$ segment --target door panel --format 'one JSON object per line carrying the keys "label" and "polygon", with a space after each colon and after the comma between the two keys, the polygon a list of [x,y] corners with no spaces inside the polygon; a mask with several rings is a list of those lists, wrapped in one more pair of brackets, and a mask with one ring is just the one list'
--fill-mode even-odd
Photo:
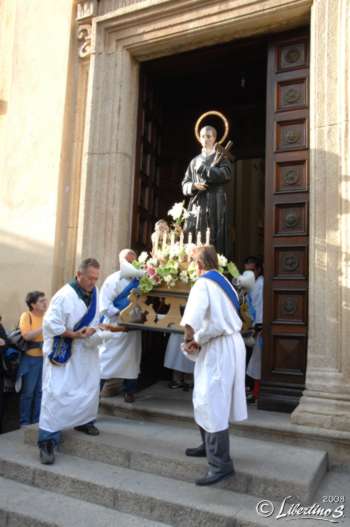
{"label": "door panel", "polygon": [[[159,218],[160,191],[161,139],[163,114],[161,104],[157,93],[155,83],[141,67],[140,80],[140,89],[138,119],[137,153],[136,158],[134,195],[132,239],[132,248],[137,251],[150,250],[151,240],[154,224]],[[142,331],[142,346],[141,375],[138,382],[140,388],[147,386],[163,377],[163,356],[166,346],[167,338],[164,334],[152,332]]]}
{"label": "door panel", "polygon": [[307,339],[308,265],[308,191],[309,93],[309,37],[301,33],[271,42],[268,53],[266,153],[265,221],[265,252],[264,344],[261,392],[258,407],[264,409],[290,411],[297,405],[305,380]]}
{"label": "door panel", "polygon": [[132,247],[139,251],[150,248],[150,238],[153,231],[155,221],[159,218],[160,156],[161,148],[162,110],[154,85],[145,73],[141,72],[140,83],[140,88],[137,149],[138,154],[136,160],[134,203],[132,237]]}

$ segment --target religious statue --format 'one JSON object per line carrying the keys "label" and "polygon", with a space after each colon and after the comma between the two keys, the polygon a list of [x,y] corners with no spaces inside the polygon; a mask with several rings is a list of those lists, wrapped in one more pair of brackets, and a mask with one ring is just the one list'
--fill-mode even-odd
{"label": "religious statue", "polygon": [[[210,243],[215,246],[218,253],[225,254],[229,253],[227,245],[227,229],[226,198],[225,185],[231,180],[233,169],[233,158],[229,152],[230,143],[224,148],[220,145],[227,136],[229,126],[225,117],[218,112],[208,112],[197,121],[195,130],[197,138],[202,146],[202,152],[191,161],[186,171],[182,184],[183,195],[191,197],[188,208],[189,216],[185,225],[185,232],[192,234],[194,240],[199,235],[202,241],[206,239],[206,233],[210,232]],[[210,113],[220,115],[225,121],[225,133],[223,138],[217,143],[217,130],[211,126],[203,126],[198,134],[198,126],[200,119]]]}

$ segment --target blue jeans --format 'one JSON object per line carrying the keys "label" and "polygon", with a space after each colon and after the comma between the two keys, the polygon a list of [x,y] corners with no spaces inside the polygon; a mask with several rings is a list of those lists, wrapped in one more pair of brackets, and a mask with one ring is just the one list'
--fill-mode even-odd
{"label": "blue jeans", "polygon": [[22,377],[22,386],[20,394],[20,425],[26,425],[36,423],[39,421],[42,392],[42,377],[43,357],[32,357],[24,354],[21,359],[18,376]]}
{"label": "blue jeans", "polygon": [[133,394],[136,392],[137,388],[137,379],[124,379],[123,382],[123,392],[129,394]]}
{"label": "blue jeans", "polygon": [[39,448],[40,446],[43,442],[51,440],[55,444],[53,445],[58,446],[60,442],[61,437],[61,433],[60,431],[54,432],[49,432],[45,430],[39,428],[38,435],[38,444]]}
{"label": "blue jeans", "polygon": [[[53,442],[55,446],[58,446],[61,440],[61,431],[51,432],[47,431],[43,429],[39,428],[38,433],[38,441],[37,443],[39,447],[44,442],[49,440]],[[94,424],[94,420],[84,424]]]}

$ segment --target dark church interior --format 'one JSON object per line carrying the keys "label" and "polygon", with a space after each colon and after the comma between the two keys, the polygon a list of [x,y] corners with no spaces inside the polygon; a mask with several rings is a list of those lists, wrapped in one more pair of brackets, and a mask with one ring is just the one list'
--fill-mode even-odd
{"label": "dark church interior", "polygon": [[[137,166],[136,178],[139,182],[139,198],[148,217],[148,223],[144,223],[146,244],[155,221],[161,218],[167,218],[167,212],[174,202],[182,201],[181,182],[190,160],[200,152],[201,146],[195,138],[194,127],[199,116],[210,110],[217,110],[223,113],[229,121],[230,129],[227,140],[232,140],[234,145],[231,151],[235,158],[233,180],[227,184],[227,194],[230,246],[229,256],[241,269],[246,256],[263,253],[265,126],[266,107],[267,43],[265,39],[245,41],[233,42],[180,54],[144,63],[141,68],[138,148],[140,162]],[[160,334],[144,335],[143,378],[148,380],[167,377],[168,371],[162,368],[163,358],[167,337]],[[201,123],[214,125],[220,138],[224,131],[222,120],[216,116],[207,118]],[[150,248],[146,245],[138,249]]]}

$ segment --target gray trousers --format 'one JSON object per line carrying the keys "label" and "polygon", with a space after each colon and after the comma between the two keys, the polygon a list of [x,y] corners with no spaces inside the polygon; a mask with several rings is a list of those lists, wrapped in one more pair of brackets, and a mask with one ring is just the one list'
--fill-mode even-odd
{"label": "gray trousers", "polygon": [[230,456],[229,439],[229,428],[223,431],[212,433],[206,432],[203,428],[199,427],[204,447],[205,447],[209,468],[209,472],[213,474],[224,474],[231,473],[234,469],[232,460]]}

